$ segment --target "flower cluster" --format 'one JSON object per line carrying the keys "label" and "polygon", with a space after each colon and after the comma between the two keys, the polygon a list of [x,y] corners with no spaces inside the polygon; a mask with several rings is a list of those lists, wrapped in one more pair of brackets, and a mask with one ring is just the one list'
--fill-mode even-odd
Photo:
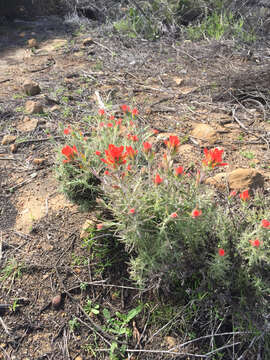
{"label": "flower cluster", "polygon": [[124,152],[124,146],[122,146],[118,147],[110,143],[107,150],[105,150],[106,158],[101,158],[101,161],[107,164],[109,167],[116,168],[120,165],[125,164],[126,162],[127,152]]}
{"label": "flower cluster", "polygon": [[202,161],[203,165],[204,165],[209,168],[212,169],[218,166],[224,166],[228,165],[227,163],[223,163],[222,161],[222,157],[224,150],[219,150],[218,148],[212,149],[214,150],[209,150],[206,148],[205,147],[204,152],[205,157]]}
{"label": "flower cluster", "polygon": [[71,147],[68,145],[67,145],[62,149],[62,153],[66,158],[67,159],[63,160],[63,163],[66,163],[71,161],[75,159],[75,158],[78,153],[77,149],[75,145],[72,147]]}

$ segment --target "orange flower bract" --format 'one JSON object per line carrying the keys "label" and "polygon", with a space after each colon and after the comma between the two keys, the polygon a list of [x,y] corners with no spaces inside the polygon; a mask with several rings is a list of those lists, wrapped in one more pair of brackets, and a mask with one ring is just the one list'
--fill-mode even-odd
{"label": "orange flower bract", "polygon": [[123,153],[124,150],[124,146],[122,146],[118,147],[110,143],[107,150],[105,150],[106,158],[101,159],[102,162],[106,163],[110,167],[115,168],[122,164],[125,164],[126,162],[127,152]]}
{"label": "orange flower bract", "polygon": [[163,181],[163,179],[159,176],[161,175],[157,174],[156,175],[154,179],[154,183],[157,185],[161,184]]}
{"label": "orange flower bract", "polygon": [[239,194],[240,199],[244,201],[246,201],[250,199],[250,197],[248,189]]}
{"label": "orange flower bract", "polygon": [[75,145],[72,148],[68,145],[67,145],[62,149],[62,153],[65,157],[66,156],[67,159],[63,160],[64,163],[72,161],[77,153],[78,153],[77,149]]}
{"label": "orange flower bract", "polygon": [[204,152],[205,157],[202,161],[203,165],[210,167],[208,168],[213,168],[217,166],[224,166],[229,165],[226,163],[222,163],[222,157],[224,150],[219,150],[218,148],[212,149],[214,150],[209,150],[206,148],[205,147]]}

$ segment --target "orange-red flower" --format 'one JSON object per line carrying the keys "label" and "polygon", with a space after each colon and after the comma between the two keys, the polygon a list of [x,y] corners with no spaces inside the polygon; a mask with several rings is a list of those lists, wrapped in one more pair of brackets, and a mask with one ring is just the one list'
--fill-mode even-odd
{"label": "orange-red flower", "polygon": [[103,109],[99,109],[99,115],[103,116],[105,114],[105,110]]}
{"label": "orange-red flower", "polygon": [[62,150],[62,154],[68,158],[62,161],[65,163],[71,161],[72,161],[78,152],[76,147],[75,144],[72,148],[68,145],[66,145]]}
{"label": "orange-red flower", "polygon": [[113,121],[115,118],[114,114],[113,116],[112,114],[109,118],[110,121]]}
{"label": "orange-red flower", "polygon": [[177,216],[179,215],[175,212],[171,214],[170,217],[175,218],[179,217]]}
{"label": "orange-red flower", "polygon": [[179,140],[178,136],[172,136],[172,134],[169,138],[169,140],[165,140],[164,142],[169,149],[173,151],[177,150],[180,144],[180,140]]}
{"label": "orange-red flower", "polygon": [[250,240],[250,244],[254,247],[258,247],[257,248],[261,245],[261,241],[258,239],[254,239],[256,240]]}
{"label": "orange-red flower", "polygon": [[163,181],[163,179],[159,176],[161,175],[157,174],[156,175],[154,179],[154,183],[157,185],[161,184]]}
{"label": "orange-red flower", "polygon": [[183,168],[184,167],[180,166],[176,168],[175,169],[175,175],[177,176],[182,174],[183,172]]}
{"label": "orange-red flower", "polygon": [[115,121],[115,126],[120,126],[123,120],[124,119],[119,118],[119,119]]}
{"label": "orange-red flower", "polygon": [[69,135],[71,131],[71,129],[70,124],[68,127],[64,129],[64,133],[65,135]]}
{"label": "orange-red flower", "polygon": [[113,127],[113,123],[107,123],[107,127],[112,128]]}
{"label": "orange-red flower", "polygon": [[152,148],[152,144],[148,142],[144,142],[143,145],[143,151],[146,153],[150,152]]}
{"label": "orange-red flower", "polygon": [[213,168],[217,166],[224,166],[229,165],[226,163],[222,163],[222,155],[224,151],[225,150],[219,150],[218,148],[212,149],[214,150],[209,150],[206,148],[205,147],[204,152],[205,157],[202,161],[202,163],[210,168]]}
{"label": "orange-red flower", "polygon": [[196,218],[202,215],[202,210],[199,210],[196,208],[192,211],[191,216],[191,217]]}
{"label": "orange-red flower", "polygon": [[101,152],[97,150],[95,153],[97,156],[101,156]]}
{"label": "orange-red flower", "polygon": [[264,218],[261,222],[261,226],[267,229],[270,229],[270,221],[269,221],[265,219]]}
{"label": "orange-red flower", "polygon": [[134,108],[132,111],[132,115],[134,116],[138,115],[138,109]]}
{"label": "orange-red flower", "polygon": [[237,194],[238,193],[234,190],[230,192],[229,196],[231,197],[235,197]]}
{"label": "orange-red flower", "polygon": [[135,208],[131,208],[129,211],[130,214],[134,214],[135,212]]}
{"label": "orange-red flower", "polygon": [[132,159],[134,159],[135,155],[139,152],[138,151],[133,149],[132,146],[126,146],[126,151],[127,157],[128,157]]}
{"label": "orange-red flower", "polygon": [[249,194],[248,189],[239,194],[240,199],[244,201],[246,201],[250,199],[250,195]]}
{"label": "orange-red flower", "polygon": [[105,150],[106,158],[100,160],[102,161],[111,167],[115,168],[122,164],[124,164],[126,163],[126,159],[127,153],[123,153],[124,149],[124,146],[122,146],[118,147],[110,143],[107,150]]}
{"label": "orange-red flower", "polygon": [[121,106],[122,111],[125,112],[130,112],[130,107],[124,104],[124,105]]}
{"label": "orange-red flower", "polygon": [[134,141],[132,142],[137,142],[138,140],[138,136],[136,135],[128,134],[127,137],[128,139]]}
{"label": "orange-red flower", "polygon": [[225,256],[225,250],[221,248],[218,250],[219,257],[220,256],[222,257]]}
{"label": "orange-red flower", "polygon": [[102,223],[98,223],[100,224],[97,224],[97,229],[100,230],[102,229],[104,225]]}

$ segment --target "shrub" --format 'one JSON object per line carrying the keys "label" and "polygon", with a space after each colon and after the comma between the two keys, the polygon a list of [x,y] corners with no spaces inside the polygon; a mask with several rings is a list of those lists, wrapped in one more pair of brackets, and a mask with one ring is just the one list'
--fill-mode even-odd
{"label": "shrub", "polygon": [[[222,162],[223,150],[216,149],[210,150],[205,149],[201,168],[194,172],[187,172],[179,161],[177,153],[181,142],[177,136],[171,136],[163,144],[164,149],[157,147],[153,133],[150,128],[144,129],[138,126],[136,109],[131,110],[126,106],[122,106],[123,117],[107,116],[104,110],[100,110],[99,116],[88,119],[92,128],[91,137],[85,138],[80,129],[64,129],[69,144],[62,149],[58,162],[58,170],[61,169],[60,181],[64,190],[72,200],[78,201],[78,189],[83,199],[90,185],[93,196],[99,194],[100,198],[98,204],[102,207],[104,216],[101,220],[102,224],[115,234],[115,238],[124,244],[130,259],[129,263],[131,279],[143,286],[161,287],[169,292],[172,287],[181,287],[184,292],[189,290],[192,283],[197,282],[196,291],[218,293],[237,301],[241,299],[242,309],[246,306],[257,314],[260,320],[268,307],[267,296],[269,285],[270,255],[269,232],[270,222],[266,219],[270,201],[260,193],[256,193],[252,201],[247,190],[240,194],[218,194],[203,183],[203,178],[210,172],[227,164]],[[70,179],[79,186],[70,186]],[[90,198],[85,197],[85,201],[90,203]]]}

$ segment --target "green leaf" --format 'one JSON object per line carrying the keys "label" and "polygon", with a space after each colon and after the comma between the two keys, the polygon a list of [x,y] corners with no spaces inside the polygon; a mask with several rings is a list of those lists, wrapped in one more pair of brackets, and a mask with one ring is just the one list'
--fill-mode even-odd
{"label": "green leaf", "polygon": [[108,321],[112,318],[111,317],[110,313],[108,309],[104,309],[103,312],[103,314],[106,320]]}
{"label": "green leaf", "polygon": [[142,311],[143,307],[143,306],[141,303],[140,305],[130,311],[129,312],[126,318],[125,322],[128,323]]}

